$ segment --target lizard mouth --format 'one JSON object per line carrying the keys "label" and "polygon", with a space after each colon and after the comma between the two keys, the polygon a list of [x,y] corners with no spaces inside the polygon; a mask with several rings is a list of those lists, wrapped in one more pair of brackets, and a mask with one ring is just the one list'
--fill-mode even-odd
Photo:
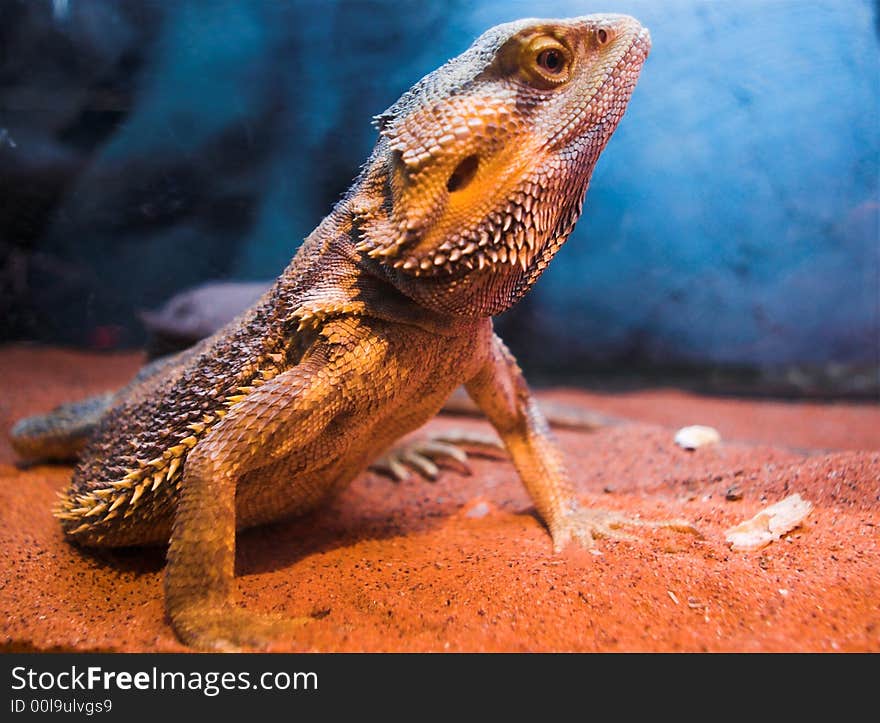
{"label": "lizard mouth", "polygon": [[[457,97],[424,107],[386,123],[380,132],[387,138],[390,161],[382,190],[385,203],[363,217],[362,235],[357,249],[404,276],[444,279],[455,282],[474,271],[502,275],[527,285],[537,276],[574,227],[593,164],[580,158],[579,149],[585,148],[597,156],[618,123],[617,114],[600,110],[624,105],[636,83],[642,64],[651,47],[647,29],[622,23],[614,50],[603,72],[576,103],[583,109],[577,118],[557,113],[548,120],[547,136],[536,141],[522,133],[516,109],[508,96],[489,93],[464,100]],[[600,108],[593,108],[596,96],[610,99]],[[566,196],[580,196],[576,204],[562,202]]]}

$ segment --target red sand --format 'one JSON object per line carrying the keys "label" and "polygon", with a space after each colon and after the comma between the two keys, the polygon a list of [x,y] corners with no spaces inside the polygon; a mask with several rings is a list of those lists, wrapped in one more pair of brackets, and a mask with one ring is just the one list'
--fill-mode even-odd
{"label": "red sand", "polygon": [[[610,396],[557,389],[544,396],[634,420],[590,434],[558,433],[584,502],[653,518],[686,517],[700,529],[703,538],[666,531],[644,532],[641,543],[600,542],[595,553],[572,547],[556,555],[508,461],[475,460],[470,478],[448,471],[434,484],[415,479],[399,484],[365,473],[329,508],[308,518],[250,531],[240,537],[238,564],[240,599],[249,609],[315,617],[303,628],[294,650],[333,651],[879,651],[880,640],[880,409],[877,405],[792,403],[714,399],[664,389]],[[68,545],[48,511],[70,474],[69,467],[17,468],[4,434],[17,417],[123,383],[142,361],[140,355],[99,355],[19,347],[0,348],[0,432],[0,601],[3,647],[8,650],[184,651],[164,619],[161,584],[163,552],[155,549],[87,553]],[[816,505],[803,527],[756,552],[731,552],[723,531],[794,491]],[[698,423],[716,426],[725,442],[689,454],[671,443],[676,427]],[[431,426],[486,429],[482,421],[436,420]],[[743,496],[737,502],[726,499],[731,487]]]}

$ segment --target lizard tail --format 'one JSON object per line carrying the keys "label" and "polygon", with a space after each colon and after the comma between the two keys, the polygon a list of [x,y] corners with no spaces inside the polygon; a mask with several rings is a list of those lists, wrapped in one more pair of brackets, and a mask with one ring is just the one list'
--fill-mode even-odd
{"label": "lizard tail", "polygon": [[79,401],[60,405],[47,414],[27,417],[18,421],[9,432],[9,439],[14,450],[23,461],[31,463],[41,461],[65,462],[74,460],[104,415],[111,408],[115,395],[112,391]]}

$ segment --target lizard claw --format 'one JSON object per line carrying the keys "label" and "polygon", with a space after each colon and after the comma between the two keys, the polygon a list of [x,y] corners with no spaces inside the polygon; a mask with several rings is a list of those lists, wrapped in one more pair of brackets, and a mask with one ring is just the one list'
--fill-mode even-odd
{"label": "lizard claw", "polygon": [[241,652],[251,650],[264,650],[277,645],[289,645],[295,642],[297,631],[312,618],[285,618],[280,616],[251,613],[243,609],[229,605],[217,607],[194,606],[177,612],[171,615],[173,625],[181,640],[188,645],[202,651],[225,652]]}
{"label": "lizard claw", "polygon": [[506,453],[500,440],[492,435],[456,430],[450,430],[430,437],[412,440],[395,446],[369,466],[371,470],[390,477],[398,483],[410,478],[410,471],[413,470],[429,481],[435,481],[439,474],[441,461],[447,465],[452,462],[459,472],[467,475],[471,474],[467,449],[475,456],[504,457]]}
{"label": "lizard claw", "polygon": [[473,456],[487,457],[494,459],[502,459],[507,458],[507,451],[500,439],[495,434],[456,429],[450,429],[435,435],[432,440],[450,445],[467,448]]}
{"label": "lizard claw", "polygon": [[668,528],[678,532],[683,532],[698,535],[700,534],[692,524],[682,519],[654,520],[644,520],[640,518],[630,517],[618,512],[608,510],[576,508],[563,517],[562,523],[550,527],[555,551],[560,552],[572,539],[586,549],[594,547],[596,538],[629,541],[637,541],[641,538],[619,529],[625,526],[659,528]]}

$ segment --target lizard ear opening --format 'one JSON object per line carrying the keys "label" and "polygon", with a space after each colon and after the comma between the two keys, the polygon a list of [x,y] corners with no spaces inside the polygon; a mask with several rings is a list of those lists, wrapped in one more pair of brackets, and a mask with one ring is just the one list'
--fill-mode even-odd
{"label": "lizard ear opening", "polygon": [[479,164],[479,158],[475,153],[464,158],[455,168],[449,178],[446,185],[447,189],[450,193],[454,193],[467,187],[473,179],[477,171]]}

